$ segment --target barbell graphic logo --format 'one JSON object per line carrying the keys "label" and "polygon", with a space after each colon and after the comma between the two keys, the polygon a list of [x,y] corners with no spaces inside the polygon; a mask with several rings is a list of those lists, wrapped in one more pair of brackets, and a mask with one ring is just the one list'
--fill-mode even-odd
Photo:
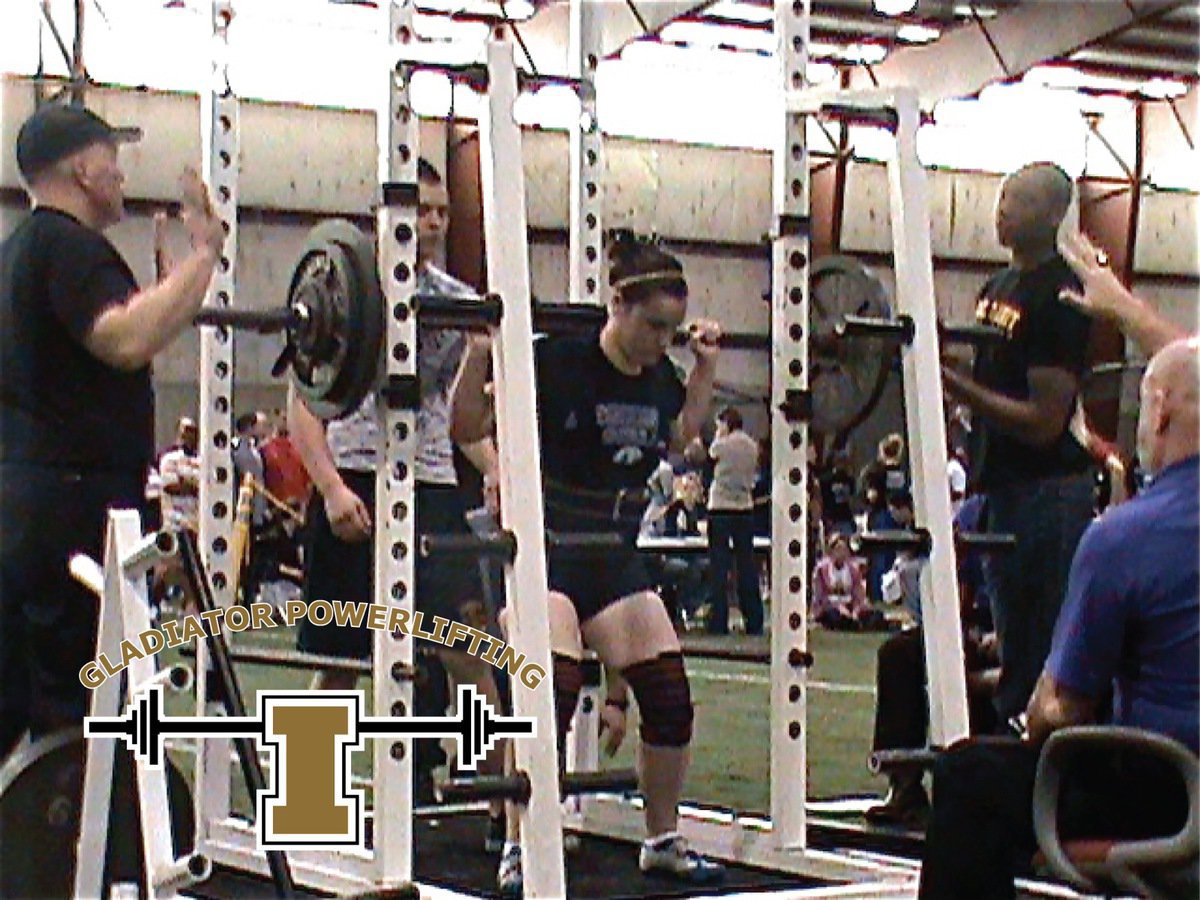
{"label": "barbell graphic logo", "polygon": [[448,717],[367,717],[362,714],[364,703],[362,691],[259,691],[259,714],[253,717],[163,716],[161,685],[151,685],[132,702],[124,716],[86,718],[85,736],[123,738],[138,760],[153,769],[162,768],[165,736],[198,738],[253,737],[271,756],[272,781],[256,799],[259,844],[264,850],[363,844],[365,811],[362,791],[351,787],[352,753],[364,748],[364,737],[440,738],[453,737],[457,742],[459,768],[472,772],[500,737],[536,737],[535,719],[498,715],[472,685],[459,686],[457,715]]}

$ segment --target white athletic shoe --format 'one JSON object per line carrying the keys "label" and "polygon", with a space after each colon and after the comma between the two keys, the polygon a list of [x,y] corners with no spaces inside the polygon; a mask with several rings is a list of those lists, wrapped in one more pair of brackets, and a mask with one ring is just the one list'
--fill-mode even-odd
{"label": "white athletic shoe", "polygon": [[506,847],[501,857],[497,875],[497,884],[500,894],[505,897],[521,897],[523,893],[523,875],[521,849],[520,844],[513,844]]}
{"label": "white athletic shoe", "polygon": [[639,866],[642,872],[650,874],[661,874],[693,884],[712,884],[724,878],[724,866],[708,859],[687,847],[686,840],[675,831],[644,841],[640,847]]}

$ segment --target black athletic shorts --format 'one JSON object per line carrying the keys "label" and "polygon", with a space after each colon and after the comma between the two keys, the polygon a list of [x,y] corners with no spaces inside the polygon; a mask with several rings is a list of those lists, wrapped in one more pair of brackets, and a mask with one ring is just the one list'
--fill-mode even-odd
{"label": "black athletic shorts", "polygon": [[[309,602],[318,600],[372,603],[374,537],[351,544],[334,536],[319,494],[310,501],[305,529],[305,574],[302,597]],[[430,629],[433,615],[470,624],[479,616],[483,595],[479,566],[459,560],[431,559],[416,557],[415,609],[424,613],[425,628]],[[456,486],[417,484],[417,533],[469,533],[460,491]],[[297,645],[300,651],[360,659],[371,658],[372,632],[367,628],[333,624],[318,626],[305,619],[300,624]],[[362,499],[374,519],[374,472],[340,471],[347,485]]]}
{"label": "black athletic shorts", "polygon": [[550,552],[549,578],[550,588],[564,594],[571,600],[581,625],[607,607],[628,596],[653,589],[656,584],[641,553],[633,546],[607,552],[604,556],[572,557],[554,552]]}

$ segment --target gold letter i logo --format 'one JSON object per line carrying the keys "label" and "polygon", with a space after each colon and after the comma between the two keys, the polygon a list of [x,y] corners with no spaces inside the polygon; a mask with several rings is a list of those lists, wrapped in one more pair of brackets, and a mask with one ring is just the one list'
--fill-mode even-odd
{"label": "gold letter i logo", "polygon": [[360,844],[362,840],[363,808],[362,790],[350,789],[350,753],[361,746],[358,736],[362,695],[306,692],[293,695],[274,694],[263,698],[264,736],[262,742],[274,756],[273,785],[258,798],[258,828],[263,848],[291,848],[335,844]]}

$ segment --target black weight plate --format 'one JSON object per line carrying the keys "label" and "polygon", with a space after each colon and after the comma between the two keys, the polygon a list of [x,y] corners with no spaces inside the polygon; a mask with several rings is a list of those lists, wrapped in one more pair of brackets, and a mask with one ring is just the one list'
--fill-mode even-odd
{"label": "black weight plate", "polygon": [[810,286],[810,387],[813,397],[813,429],[823,434],[832,435],[848,432],[866,419],[879,401],[891,370],[895,352],[892,346],[876,338],[840,338],[833,331],[845,315],[887,317],[891,315],[886,288],[860,261],[850,256],[835,255],[820,258],[812,264]]}
{"label": "black weight plate", "polygon": [[[73,893],[86,744],[79,727],[46,735],[10,757],[0,769],[0,898],[66,898]],[[132,757],[122,745],[117,751],[109,823],[108,855],[105,862],[104,897],[114,882],[129,881],[143,882],[140,819]],[[191,793],[181,773],[167,760],[168,789],[176,856],[191,851],[194,826]]]}
{"label": "black weight plate", "polygon": [[322,419],[341,418],[355,411],[375,385],[379,376],[384,332],[384,303],[376,269],[374,245],[363,232],[347,220],[335,219],[321,223],[310,231],[303,253],[294,270],[288,293],[288,306],[303,302],[313,320],[290,337],[297,351],[291,362],[292,382],[311,410]]}

